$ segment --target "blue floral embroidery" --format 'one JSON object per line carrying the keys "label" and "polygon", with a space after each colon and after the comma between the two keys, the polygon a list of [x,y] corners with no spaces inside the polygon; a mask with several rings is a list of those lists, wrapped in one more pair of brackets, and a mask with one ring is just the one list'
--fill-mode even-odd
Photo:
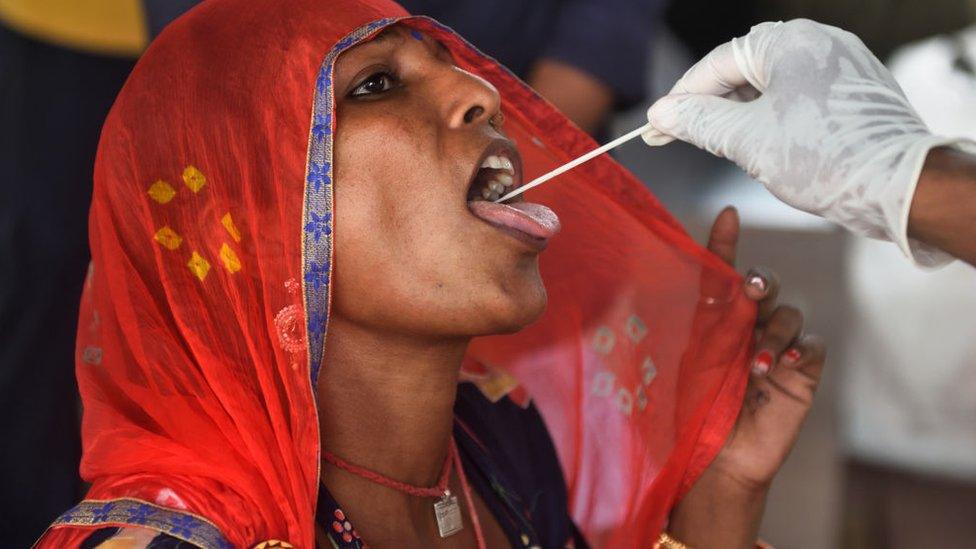
{"label": "blue floral embroidery", "polygon": [[110,524],[115,525],[133,525],[146,526],[206,549],[229,549],[231,546],[216,527],[204,518],[181,511],[155,505],[145,501],[129,498],[123,498],[108,501],[102,500],[89,500],[83,501],[59,517],[52,524],[53,528],[60,525],[95,526]]}
{"label": "blue floral embroidery", "polygon": [[317,90],[321,93],[331,86],[331,67],[326,65],[320,72],[317,78],[316,83]]}
{"label": "blue floral embroidery", "polygon": [[154,510],[148,506],[141,506],[133,509],[129,517],[129,522],[135,524],[145,525],[148,521]]}
{"label": "blue floral embroidery", "polygon": [[316,114],[312,131],[314,138],[320,141],[327,135],[331,134],[332,130],[331,125],[331,113],[324,114]]}
{"label": "blue floral embroidery", "polygon": [[332,184],[333,138],[332,124],[334,120],[333,106],[332,74],[337,56],[343,51],[367,38],[378,30],[396,22],[395,17],[374,21],[357,29],[337,42],[322,60],[316,79],[312,123],[309,132],[309,148],[307,154],[307,169],[303,226],[302,257],[304,285],[303,292],[305,310],[310,382],[314,385],[321,365],[324,337],[327,327],[330,304],[330,260],[333,248],[331,227],[333,204]]}
{"label": "blue floral embroidery", "polygon": [[171,524],[172,532],[176,535],[183,537],[187,537],[192,534],[192,530],[195,524],[195,520],[192,516],[180,515],[182,516],[177,516],[172,519]]}
{"label": "blue floral embroidery", "polygon": [[92,512],[92,520],[96,522],[102,522],[106,521],[111,513],[115,506],[115,502],[108,502],[101,506],[93,507]]}
{"label": "blue floral embroidery", "polygon": [[309,170],[307,178],[308,183],[314,185],[315,192],[319,192],[322,185],[331,185],[330,170],[330,162],[318,163],[313,162]]}
{"label": "blue floral embroidery", "polygon": [[313,313],[310,317],[308,323],[310,333],[316,338],[324,334],[327,318],[325,314],[321,313]]}
{"label": "blue floral embroidery", "polygon": [[304,279],[306,283],[312,286],[313,290],[318,291],[319,289],[328,285],[330,278],[330,262],[326,260],[320,263],[311,262],[305,275]]}
{"label": "blue floral embroidery", "polygon": [[66,523],[70,523],[75,520],[78,512],[78,508],[77,507],[70,509],[62,514],[57,520],[62,521]]}
{"label": "blue floral embroidery", "polygon": [[331,235],[331,213],[326,213],[321,216],[311,211],[308,216],[312,219],[305,225],[305,231],[313,234],[315,240],[317,243],[322,235]]}

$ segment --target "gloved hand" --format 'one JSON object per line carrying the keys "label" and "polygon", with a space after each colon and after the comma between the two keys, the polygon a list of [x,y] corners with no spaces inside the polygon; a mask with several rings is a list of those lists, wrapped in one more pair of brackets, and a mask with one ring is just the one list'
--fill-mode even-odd
{"label": "gloved hand", "polygon": [[669,94],[648,109],[648,119],[655,129],[642,136],[649,145],[660,145],[677,137],[735,162],[787,204],[838,223],[856,233],[891,240],[918,263],[932,266],[949,260],[949,256],[907,237],[908,214],[917,181],[929,149],[950,144],[974,152],[976,145],[970,141],[933,136],[911,106],[889,72],[854,34],[805,19],[781,23],[763,23],[752,28],[749,34],[719,46],[685,73]]}

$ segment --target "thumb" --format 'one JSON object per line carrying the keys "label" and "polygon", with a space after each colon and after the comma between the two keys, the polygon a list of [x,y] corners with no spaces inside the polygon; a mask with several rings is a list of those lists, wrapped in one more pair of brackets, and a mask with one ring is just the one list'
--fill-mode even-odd
{"label": "thumb", "polygon": [[[647,112],[649,123],[660,133],[692,144],[715,154],[720,154],[719,143],[728,142],[728,133],[733,132],[742,125],[734,122],[741,116],[745,114],[744,110],[748,103],[742,103],[716,96],[701,94],[676,94],[663,97],[653,104]],[[644,141],[648,141],[647,135],[652,132],[646,132]]]}

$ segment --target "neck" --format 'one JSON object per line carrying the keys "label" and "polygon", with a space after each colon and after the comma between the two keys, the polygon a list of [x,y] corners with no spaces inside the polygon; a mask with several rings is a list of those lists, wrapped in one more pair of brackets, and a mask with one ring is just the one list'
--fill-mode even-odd
{"label": "neck", "polygon": [[[371,470],[396,480],[417,486],[430,487],[437,483],[449,450],[459,370],[468,340],[435,341],[413,337],[377,333],[336,318],[330,325],[320,381],[317,388],[322,446],[326,450],[348,462]],[[333,477],[349,474],[323,470],[323,474]]]}

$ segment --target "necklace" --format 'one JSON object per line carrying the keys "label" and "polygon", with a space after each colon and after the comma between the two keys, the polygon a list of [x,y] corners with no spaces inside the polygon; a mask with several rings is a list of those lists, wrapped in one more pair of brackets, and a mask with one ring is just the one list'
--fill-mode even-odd
{"label": "necklace", "polygon": [[455,442],[452,437],[448,453],[437,484],[432,487],[419,487],[393,479],[374,471],[350,463],[324,449],[321,450],[323,459],[338,468],[375,483],[416,497],[437,498],[433,505],[434,512],[440,536],[445,539],[463,529],[462,516],[457,496],[452,494],[448,488],[452,466],[456,466],[473,523],[477,545],[481,549],[486,546],[481,527]]}

